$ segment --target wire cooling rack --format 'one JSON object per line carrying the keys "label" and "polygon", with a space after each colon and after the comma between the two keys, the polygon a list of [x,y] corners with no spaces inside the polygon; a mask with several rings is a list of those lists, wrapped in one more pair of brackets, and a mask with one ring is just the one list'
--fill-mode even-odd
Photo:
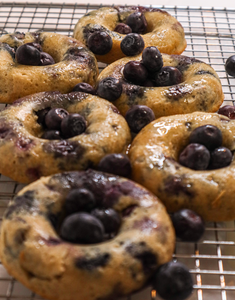
{"label": "wire cooling rack", "polygon": [[[188,300],[221,300],[233,300],[235,296],[235,225],[233,221],[224,223],[206,223],[206,232],[202,240],[196,244],[190,243],[177,242],[174,256],[173,258],[186,264],[195,279],[194,292]],[[224,64],[227,58],[235,53],[235,9],[210,9],[182,7],[158,7],[166,10],[178,19],[184,27],[188,46],[183,54],[198,58],[211,65],[221,78],[226,104],[234,104],[235,79],[227,75],[224,69]],[[56,4],[4,3],[0,3],[0,35],[9,32],[18,31],[22,32],[39,30],[56,32],[71,36],[77,20],[88,11],[99,8],[101,6],[86,4]],[[19,299],[36,299],[40,298],[9,276],[3,266],[0,263],[0,299]],[[0,180],[0,216],[1,218],[9,202],[22,186],[1,175]],[[143,300],[158,299],[154,291],[149,288],[124,300]]]}

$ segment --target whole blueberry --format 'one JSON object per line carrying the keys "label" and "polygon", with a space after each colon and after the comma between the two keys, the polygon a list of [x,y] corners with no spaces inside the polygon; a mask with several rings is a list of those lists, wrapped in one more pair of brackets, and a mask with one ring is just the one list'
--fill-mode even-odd
{"label": "whole blueberry", "polygon": [[79,114],[75,113],[71,114],[70,114],[64,117],[61,123],[61,130],[63,137],[68,138],[70,138],[79,135],[84,132],[85,132],[87,125],[87,123],[83,116]]}
{"label": "whole blueberry", "polygon": [[208,149],[203,145],[195,143],[190,143],[180,154],[179,159],[179,163],[184,166],[194,170],[206,170],[209,164],[210,160],[210,153]]}
{"label": "whole blueberry", "polygon": [[154,113],[151,108],[148,107],[143,105],[135,105],[128,110],[125,116],[125,118],[132,132],[137,133],[144,127],[155,119],[155,117]]}
{"label": "whole blueberry", "polygon": [[140,62],[136,61],[129,61],[129,62],[125,64],[123,71],[124,78],[126,79],[126,80],[138,85],[143,85],[145,81],[146,81],[148,76],[148,72],[144,65]]}
{"label": "whole blueberry", "polygon": [[87,42],[88,48],[95,54],[100,55],[104,55],[108,53],[109,53],[112,48],[112,43],[113,45],[112,39],[109,34],[103,31],[96,31],[89,36]]}
{"label": "whole blueberry", "polygon": [[87,212],[88,212],[95,208],[96,204],[96,200],[94,194],[90,191],[88,189],[82,188],[78,188],[72,190],[67,194],[65,204],[65,210],[67,215],[82,211]]}
{"label": "whole blueberry", "polygon": [[144,47],[144,41],[142,37],[138,34],[134,33],[130,33],[126,35],[126,36],[122,41],[120,45],[122,52],[127,56],[134,56],[139,54],[143,51]]}
{"label": "whole blueberry", "polygon": [[108,209],[95,209],[90,213],[94,216],[101,221],[104,227],[106,233],[116,233],[118,230],[121,224],[121,220],[120,216],[115,210],[111,208],[106,208]]}
{"label": "whole blueberry", "polygon": [[96,93],[94,88],[90,85],[87,83],[81,82],[83,83],[78,83],[73,89],[73,91],[82,92],[90,94],[95,95],[95,93]]}
{"label": "whole blueberry", "polygon": [[61,140],[62,138],[60,132],[61,131],[55,130],[48,130],[44,132],[41,137],[42,139],[55,140]]}
{"label": "whole blueberry", "polygon": [[119,33],[122,34],[127,34],[132,32],[132,29],[127,24],[123,23],[118,23],[114,30],[114,31]]}
{"label": "whole blueberry", "polygon": [[143,13],[139,12],[134,12],[128,16],[126,20],[126,23],[130,28],[131,26],[132,32],[141,34],[145,32],[147,28],[147,21]]}
{"label": "whole blueberry", "polygon": [[16,59],[19,64],[28,65],[39,66],[41,57],[40,52],[38,49],[31,45],[25,44],[24,44],[17,48],[16,53]]}
{"label": "whole blueberry", "polygon": [[45,52],[41,52],[40,55],[41,53],[40,61],[40,65],[42,66],[55,64],[55,62],[52,56]]}
{"label": "whole blueberry", "polygon": [[161,266],[157,269],[156,274],[154,275],[152,283],[153,287],[162,298],[166,300],[183,300],[187,298],[192,293],[193,289],[193,282],[192,277],[189,271],[186,266],[179,262],[175,262],[171,261],[171,262],[166,263]]}
{"label": "whole blueberry", "polygon": [[130,161],[127,155],[115,153],[111,154],[109,154],[103,157],[100,161],[98,165],[98,170],[100,171],[109,173],[114,174],[120,176],[126,177],[130,177],[131,173],[131,166]]}
{"label": "whole blueberry", "polygon": [[206,149],[212,150],[222,145],[222,134],[221,130],[217,127],[213,125],[207,124],[209,125],[205,125],[198,127],[192,131],[189,138],[189,142],[192,143],[198,143],[203,145],[208,148]]}
{"label": "whole blueberry", "polygon": [[224,147],[218,147],[211,152],[211,161],[210,159],[209,169],[217,169],[226,167],[231,164],[233,158],[233,154],[232,153],[228,148]]}
{"label": "whole blueberry", "polygon": [[228,74],[232,76],[235,76],[235,55],[231,56],[226,60],[225,66],[225,69]]}
{"label": "whole blueberry", "polygon": [[174,67],[166,66],[167,67],[162,67],[160,71],[155,74],[155,78],[156,86],[160,87],[165,86],[169,86],[178,84],[182,82],[182,74],[178,69]]}
{"label": "whole blueberry", "polygon": [[51,129],[60,130],[61,123],[64,118],[69,114],[65,109],[61,108],[53,108],[46,114],[45,119],[45,123],[48,129]]}
{"label": "whole blueberry", "polygon": [[202,219],[198,214],[193,211],[189,209],[182,209],[178,211],[174,213],[173,213],[171,217],[174,228],[175,228],[176,236],[183,241],[192,242],[197,242],[202,236],[205,230],[205,228],[204,223]]}
{"label": "whole blueberry", "polygon": [[142,54],[142,57],[143,63],[149,72],[153,72],[152,73],[160,71],[160,70],[163,66],[163,61],[162,56],[160,52],[157,47],[152,46],[150,47],[145,48]]}
{"label": "whole blueberry", "polygon": [[42,109],[36,112],[36,114],[38,117],[37,121],[40,125],[45,126],[46,126],[45,123],[45,117],[50,110],[52,108],[48,107],[44,109]]}
{"label": "whole blueberry", "polygon": [[97,95],[101,97],[110,101],[114,101],[118,99],[121,95],[122,91],[122,86],[121,82],[117,79],[113,77],[108,77],[106,78],[105,78],[99,82],[97,90]]}
{"label": "whole blueberry", "polygon": [[222,107],[218,110],[218,114],[224,115],[231,119],[235,119],[235,106],[230,105],[226,105]]}
{"label": "whole blueberry", "polygon": [[91,215],[87,213],[77,213],[70,215],[64,219],[60,229],[60,234],[61,238],[69,242],[74,243],[90,244],[99,243],[103,241],[104,237],[104,228],[102,223],[98,219]]}

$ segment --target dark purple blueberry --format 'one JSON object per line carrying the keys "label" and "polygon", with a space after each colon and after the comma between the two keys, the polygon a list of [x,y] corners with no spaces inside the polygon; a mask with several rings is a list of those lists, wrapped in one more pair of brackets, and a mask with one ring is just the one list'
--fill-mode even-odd
{"label": "dark purple blueberry", "polygon": [[63,240],[73,243],[90,244],[99,243],[103,241],[104,237],[104,228],[102,223],[98,219],[91,215],[87,213],[76,213],[67,217],[62,224],[60,230],[60,235]]}
{"label": "dark purple blueberry", "polygon": [[143,13],[139,12],[134,12],[128,16],[126,20],[126,24],[132,29],[132,32],[141,34],[145,32],[146,32],[147,26],[147,21]]}
{"label": "dark purple blueberry", "polygon": [[112,39],[108,33],[101,31],[97,31],[93,33],[88,37],[88,39],[87,44],[89,49],[95,54],[100,55],[104,55],[108,53],[112,48],[112,43],[113,45]]}
{"label": "dark purple blueberry", "polygon": [[45,126],[45,117],[50,110],[52,108],[46,107],[48,108],[42,109],[36,112],[36,114],[38,117],[37,122],[41,125]]}
{"label": "dark purple blueberry", "polygon": [[83,83],[78,83],[73,89],[73,91],[82,92],[90,94],[95,95],[96,91],[95,90],[92,86],[87,83],[81,82]]}
{"label": "dark purple blueberry", "polygon": [[218,114],[224,115],[228,117],[230,119],[235,119],[235,106],[230,105],[226,105],[222,107],[218,110]]}
{"label": "dark purple blueberry", "polygon": [[230,75],[234,77],[235,75],[235,55],[234,55],[232,56],[231,56],[226,60],[225,67],[226,72]]}
{"label": "dark purple blueberry", "polygon": [[61,108],[53,108],[46,114],[45,119],[45,123],[48,129],[51,129],[60,130],[61,123],[64,118],[69,114],[65,109]]}
{"label": "dark purple blueberry", "polygon": [[136,61],[130,61],[124,66],[123,73],[124,77],[126,80],[138,85],[143,85],[145,81],[146,81],[148,76],[148,72],[144,65],[140,62]]}
{"label": "dark purple blueberry", "polygon": [[55,140],[61,140],[62,138],[60,132],[61,131],[55,130],[48,130],[44,132],[41,137],[42,139]]}
{"label": "dark purple blueberry", "polygon": [[231,164],[233,157],[232,153],[228,148],[224,147],[219,147],[217,148],[211,152],[211,158],[209,166],[209,169],[217,169],[226,167]]}
{"label": "dark purple blueberry", "polygon": [[121,95],[122,91],[122,86],[121,82],[117,79],[113,77],[108,77],[106,78],[105,78],[99,82],[97,90],[97,95],[101,97],[110,101],[114,101],[118,99]]}
{"label": "dark purple blueberry", "polygon": [[143,86],[148,87],[154,87],[155,86],[154,82],[150,79],[146,78],[148,79],[143,83]]}
{"label": "dark purple blueberry", "polygon": [[111,208],[108,208],[103,210],[101,209],[95,209],[90,213],[94,216],[101,221],[104,227],[106,233],[116,233],[119,229],[121,224],[121,220],[120,216],[115,210]]}
{"label": "dark purple blueberry", "polygon": [[55,64],[55,62],[52,56],[45,52],[41,52],[40,65],[42,66]]}
{"label": "dark purple blueberry", "polygon": [[170,86],[178,84],[182,82],[182,74],[178,69],[174,67],[166,66],[167,67],[162,67],[162,69],[160,71],[156,73],[155,78],[156,85],[160,87],[165,86]]}
{"label": "dark purple blueberry", "polygon": [[40,53],[38,49],[32,46],[27,44],[24,44],[17,48],[16,53],[16,59],[19,64],[28,65],[39,66],[40,64],[40,57],[41,57]]}
{"label": "dark purple blueberry", "polygon": [[135,105],[128,110],[125,116],[125,118],[132,132],[137,133],[144,127],[155,119],[155,117],[154,113],[151,108],[148,107],[143,105]]}
{"label": "dark purple blueberry", "polygon": [[192,143],[196,143],[204,145],[207,149],[212,150],[221,146],[222,144],[222,133],[220,129],[213,125],[207,124],[209,125],[205,125],[198,127],[192,131],[189,138],[189,142]]}
{"label": "dark purple blueberry", "polygon": [[145,48],[142,54],[142,57],[143,63],[149,72],[153,72],[152,73],[160,71],[160,70],[163,66],[163,62],[161,53],[160,52],[157,47],[152,46],[150,47]]}
{"label": "dark purple blueberry", "polygon": [[189,209],[182,209],[172,214],[171,218],[173,223],[174,229],[175,227],[176,236],[183,241],[192,242],[197,242],[202,236],[205,230],[204,223],[202,219],[198,214],[193,211]]}
{"label": "dark purple blueberry", "polygon": [[79,189],[74,189],[69,192],[66,198],[65,205],[65,210],[67,215],[72,214],[78,212],[84,211],[88,212],[95,208],[96,204],[96,200],[94,194],[90,191],[84,188],[77,188]]}
{"label": "dark purple blueberry", "polygon": [[65,117],[62,121],[61,124],[61,130],[63,137],[68,138],[70,138],[81,134],[86,131],[87,123],[85,119],[82,115],[75,113],[74,114],[70,114],[66,116]]}
{"label": "dark purple blueberry", "polygon": [[193,282],[192,277],[189,271],[185,265],[179,262],[170,261],[170,262],[164,264],[157,269],[156,273],[153,278],[152,285],[153,287],[160,296],[161,297],[166,300],[183,300],[187,298],[192,293],[193,289]]}
{"label": "dark purple blueberry", "polygon": [[194,170],[206,170],[209,164],[210,160],[210,153],[208,149],[203,145],[195,143],[192,143],[187,146],[181,153],[179,157],[179,163],[184,166]]}
{"label": "dark purple blueberry", "polygon": [[127,34],[132,33],[132,29],[127,24],[123,23],[118,23],[114,30],[114,31],[119,33],[122,34]]}
{"label": "dark purple blueberry", "polygon": [[139,54],[143,51],[144,47],[144,41],[142,37],[138,34],[134,33],[130,33],[126,35],[126,36],[122,41],[120,45],[122,52],[127,56],[134,56]]}
{"label": "dark purple blueberry", "polygon": [[109,154],[103,157],[100,161],[98,165],[98,170],[100,171],[109,173],[114,174],[120,176],[126,177],[130,177],[131,173],[131,166],[129,158],[126,155],[122,154],[112,153],[114,154]]}
{"label": "dark purple blueberry", "polygon": [[31,43],[27,43],[27,45],[29,45],[35,48],[40,52],[43,52],[43,50],[40,44],[33,42]]}

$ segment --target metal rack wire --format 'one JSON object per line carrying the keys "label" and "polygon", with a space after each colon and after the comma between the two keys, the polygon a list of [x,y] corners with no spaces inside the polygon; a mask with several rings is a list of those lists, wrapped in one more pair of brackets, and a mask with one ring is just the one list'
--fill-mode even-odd
{"label": "metal rack wire", "polygon": [[[223,223],[207,223],[205,236],[198,244],[177,242],[174,257],[188,266],[194,278],[194,292],[188,300],[212,300],[231,300],[235,298],[235,225],[233,221]],[[220,76],[225,96],[225,104],[234,104],[235,79],[227,75],[224,69],[224,64],[227,58],[235,53],[235,9],[219,9],[213,8],[207,9],[192,7],[158,7],[166,10],[180,21],[185,30],[188,45],[184,54],[198,58],[210,64]],[[86,4],[64,4],[22,3],[0,3],[0,35],[7,32],[20,31],[34,31],[38,30],[58,32],[70,36],[77,21],[85,13],[101,6]],[[36,299],[40,298],[9,276],[3,266],[0,263],[0,299]],[[22,186],[1,175],[0,180],[0,221],[6,207],[16,193],[21,190]],[[158,299],[155,293],[149,288],[141,292],[124,300],[139,300]]]}

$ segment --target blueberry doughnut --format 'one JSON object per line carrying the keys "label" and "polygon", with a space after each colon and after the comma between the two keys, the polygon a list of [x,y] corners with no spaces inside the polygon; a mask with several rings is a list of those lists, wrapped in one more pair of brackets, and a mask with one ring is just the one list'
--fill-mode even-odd
{"label": "blueberry doughnut", "polygon": [[[98,46],[102,48],[93,50],[98,60],[107,63],[111,63],[125,56],[125,55],[121,49],[121,43],[126,36],[127,35],[114,31],[116,27],[119,23],[123,24],[127,21],[128,17],[134,13],[139,13],[143,15],[147,22],[147,26],[141,35],[144,41],[145,47],[152,46],[157,46],[161,52],[169,54],[180,54],[186,49],[186,42],[183,29],[180,23],[168,13],[159,9],[139,6],[134,6],[130,7],[126,6],[119,6],[115,7],[103,7],[97,10],[91,11],[81,18],[76,25],[74,31],[74,37],[83,43],[88,46],[88,40],[92,34],[96,32],[104,34],[105,38],[101,37],[102,43],[99,44],[97,39]],[[133,23],[135,24],[138,22],[134,20]]]}
{"label": "blueberry doughnut", "polygon": [[172,55],[162,54],[163,62],[163,66],[169,66],[174,68],[182,73],[182,82],[178,84],[158,87],[137,85],[130,82],[125,79],[123,73],[124,66],[131,61],[141,62],[142,56],[130,57],[132,58],[127,57],[117,61],[105,68],[100,74],[98,78],[98,83],[107,78],[112,77],[118,80],[122,83],[122,94],[118,99],[112,102],[119,110],[124,117],[127,111],[135,105],[144,105],[150,107],[153,111],[156,118],[177,114],[182,114],[197,111],[214,112],[218,110],[223,101],[224,97],[220,80],[214,69],[207,64],[199,60],[185,56],[179,55]]}
{"label": "blueberry doughnut", "polygon": [[[235,219],[235,188],[234,184],[235,170],[235,162],[233,158],[233,154],[229,164],[225,167],[214,168],[200,169],[195,169],[182,165],[179,161],[180,155],[187,145],[199,145],[196,140],[192,140],[192,133],[206,125],[210,127],[214,127],[222,134],[216,139],[215,148],[222,144],[223,154],[225,147],[233,153],[235,146],[234,138],[235,132],[235,121],[230,119],[225,116],[213,113],[194,112],[190,114],[172,116],[159,118],[148,125],[137,135],[132,144],[129,154],[132,166],[132,179],[141,184],[152,192],[157,195],[170,212],[176,211],[183,208],[188,208],[198,213],[204,220],[213,221],[226,221]],[[210,137],[204,138],[204,144],[209,149],[207,143]]]}
{"label": "blueberry doughnut", "polygon": [[[16,33],[4,35],[0,37],[0,103],[11,103],[17,99],[38,92],[59,90],[62,93],[66,93],[71,92],[74,86],[81,82],[86,82],[94,86],[98,73],[97,63],[93,53],[86,48],[83,44],[76,40],[66,36],[54,33],[43,32],[39,33],[22,33],[16,32]],[[54,59],[55,64],[41,66],[21,64],[17,62],[15,53],[19,47],[27,43],[35,43],[45,55],[49,55]]]}
{"label": "blueberry doughnut", "polygon": [[[0,172],[5,175],[17,181],[25,183],[29,183],[43,176],[65,171],[74,170],[83,170],[89,167],[93,167],[97,165],[103,156],[110,153],[125,153],[127,147],[130,142],[130,134],[128,126],[125,120],[119,113],[117,109],[109,102],[96,96],[78,92],[72,92],[68,94],[62,94],[58,92],[42,92],[19,99],[0,113],[0,155],[4,158],[0,165]],[[44,122],[41,115],[58,108],[71,114],[74,113],[80,114],[86,122],[85,130],[80,134],[70,137],[64,136],[52,137],[44,137],[45,129]]]}
{"label": "blueberry doughnut", "polygon": [[[10,274],[36,293],[47,299],[65,300],[82,299],[80,300],[111,299],[129,294],[143,287],[159,266],[171,260],[174,249],[175,236],[171,221],[163,205],[153,194],[135,183],[129,180],[109,174],[88,170],[89,171],[70,172],[44,177],[21,190],[7,210],[1,225],[1,231],[0,254],[2,262]],[[89,244],[69,242],[61,238],[60,229],[65,224],[63,213],[70,191],[82,188],[88,189],[95,197],[97,201],[97,206],[115,210],[121,218],[121,226],[116,234],[101,242]],[[87,227],[83,230],[89,231]],[[75,213],[69,216],[74,217]]]}

